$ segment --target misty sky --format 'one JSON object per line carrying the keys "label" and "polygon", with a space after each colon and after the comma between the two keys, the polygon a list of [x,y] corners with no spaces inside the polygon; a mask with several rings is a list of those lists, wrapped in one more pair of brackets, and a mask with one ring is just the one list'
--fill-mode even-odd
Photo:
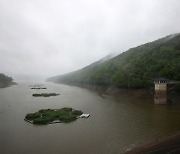
{"label": "misty sky", "polygon": [[70,72],[81,68],[93,62],[98,60],[107,55],[116,52],[120,53],[130,48],[165,36],[174,33],[180,32],[180,0],[0,0],[0,73],[4,73],[12,77],[16,80],[20,80],[25,76],[24,80],[36,79],[40,79],[44,80],[49,77]]}

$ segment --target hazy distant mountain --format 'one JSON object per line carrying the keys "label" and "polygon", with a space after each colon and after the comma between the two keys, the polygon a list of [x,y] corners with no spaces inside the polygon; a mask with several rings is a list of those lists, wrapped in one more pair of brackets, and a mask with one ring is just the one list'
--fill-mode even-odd
{"label": "hazy distant mountain", "polygon": [[127,88],[127,87],[134,88],[142,88],[150,86],[153,84],[153,78],[158,77],[163,77],[168,78],[174,80],[180,80],[180,33],[169,35],[165,37],[152,42],[147,43],[128,50],[122,53],[117,56],[113,57],[108,56],[92,64],[87,66],[82,69],[66,74],[53,77],[46,80],[52,82],[68,84],[79,85],[83,84],[90,85],[111,86]]}
{"label": "hazy distant mountain", "polygon": [[[86,69],[91,68],[98,66],[100,64],[105,62],[109,60],[117,55],[116,53],[112,53],[114,54],[110,54],[101,59],[100,60],[93,63],[82,69],[88,68]],[[75,72],[71,72],[63,75],[58,75],[47,79],[47,81],[50,81],[58,83],[60,77],[61,78],[63,76],[69,75],[78,71],[73,71]]]}
{"label": "hazy distant mountain", "polygon": [[18,82],[40,82],[44,80],[45,78],[43,76],[30,74],[16,73],[13,74],[13,79]]}

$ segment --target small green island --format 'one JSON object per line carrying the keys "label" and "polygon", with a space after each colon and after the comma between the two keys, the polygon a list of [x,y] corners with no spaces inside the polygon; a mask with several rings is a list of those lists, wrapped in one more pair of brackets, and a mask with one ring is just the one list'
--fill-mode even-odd
{"label": "small green island", "polygon": [[42,87],[33,87],[30,89],[46,89],[48,88]]}
{"label": "small green island", "polygon": [[53,93],[43,93],[39,94],[32,94],[32,96],[37,97],[47,97],[60,95],[61,94]]}
{"label": "small green island", "polygon": [[73,110],[75,109],[64,107],[66,108],[56,109],[42,109],[37,112],[33,113],[29,113],[26,115],[24,120],[30,123],[40,125],[44,125],[56,123],[68,123],[77,120],[79,116],[80,116],[84,113],[83,112],[78,110]]}

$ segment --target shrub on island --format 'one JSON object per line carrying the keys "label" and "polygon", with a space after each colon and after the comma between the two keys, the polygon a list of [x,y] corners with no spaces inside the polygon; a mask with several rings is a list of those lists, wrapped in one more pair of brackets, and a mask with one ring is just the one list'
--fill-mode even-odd
{"label": "shrub on island", "polygon": [[42,87],[33,87],[30,89],[46,89],[48,88]]}
{"label": "shrub on island", "polygon": [[31,113],[27,114],[25,118],[29,120],[32,120],[40,117],[41,115],[41,114],[37,112],[35,113]]}
{"label": "shrub on island", "polygon": [[43,93],[39,94],[32,94],[32,96],[37,97],[47,97],[60,95],[61,94],[51,93]]}
{"label": "shrub on island", "polygon": [[40,125],[44,125],[54,123],[58,123],[56,122],[60,123],[63,122],[61,123],[66,123],[74,121],[81,115],[84,113],[81,111],[75,110],[71,108],[63,108],[61,109],[45,109],[39,110],[39,111],[34,113],[30,113],[25,116],[25,120],[31,123]]}

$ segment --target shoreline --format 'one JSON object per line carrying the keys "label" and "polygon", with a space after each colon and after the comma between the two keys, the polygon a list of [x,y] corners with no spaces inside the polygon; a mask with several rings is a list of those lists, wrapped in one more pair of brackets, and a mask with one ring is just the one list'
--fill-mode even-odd
{"label": "shoreline", "polygon": [[149,97],[147,98],[151,98],[153,99],[154,92],[152,87],[148,88],[119,88],[111,86],[103,86],[95,85],[81,84],[73,83],[75,84],[65,83],[61,83],[49,81],[45,81],[48,82],[50,82],[56,84],[62,84],[72,86],[83,88],[98,92],[98,93],[102,93],[112,96],[120,96],[122,94],[124,95],[125,94],[142,98]]}
{"label": "shoreline", "polygon": [[14,85],[18,85],[17,84],[16,82],[12,82],[7,84],[1,83],[0,84],[0,88],[5,88],[10,87]]}
{"label": "shoreline", "polygon": [[171,153],[178,153],[176,152],[180,153],[180,131],[172,135],[160,138],[156,140],[149,143],[144,144],[134,148],[129,151],[125,152],[125,154],[135,154],[152,153],[164,153],[162,154]]}
{"label": "shoreline", "polygon": [[[63,123],[60,121],[55,121],[53,122],[47,123],[50,124]],[[24,121],[28,122],[29,123],[33,124],[33,121],[31,121],[25,118]]]}
{"label": "shoreline", "polygon": [[[148,98],[153,100],[154,98],[154,87],[144,88],[119,88],[111,86],[107,86],[91,85],[86,84],[72,83],[60,83],[51,81],[47,81],[45,82],[50,82],[56,84],[62,84],[72,86],[79,87],[87,89],[98,92],[99,93],[108,95],[113,96],[120,96],[125,95],[129,96],[129,95],[134,97],[137,98],[145,99]],[[180,97],[179,92],[174,91],[172,88],[169,88],[167,91],[167,104],[176,104],[174,105],[180,104]]]}

